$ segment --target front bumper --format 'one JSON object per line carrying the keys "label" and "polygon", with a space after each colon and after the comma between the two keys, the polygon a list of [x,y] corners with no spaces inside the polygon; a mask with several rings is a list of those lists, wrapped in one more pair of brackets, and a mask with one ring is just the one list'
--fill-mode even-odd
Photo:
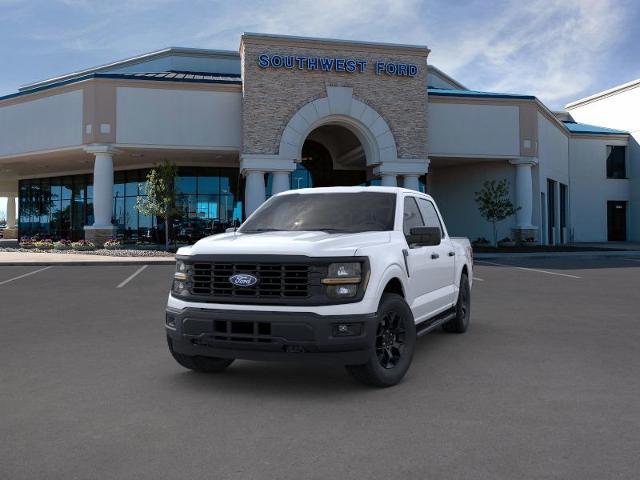
{"label": "front bumper", "polygon": [[[323,316],[308,312],[259,311],[188,308],[177,310],[167,308],[166,313],[166,331],[175,352],[187,355],[256,360],[301,361],[316,361],[346,365],[364,364],[370,356],[377,324],[375,314]],[[350,335],[338,330],[339,325],[347,325]]]}

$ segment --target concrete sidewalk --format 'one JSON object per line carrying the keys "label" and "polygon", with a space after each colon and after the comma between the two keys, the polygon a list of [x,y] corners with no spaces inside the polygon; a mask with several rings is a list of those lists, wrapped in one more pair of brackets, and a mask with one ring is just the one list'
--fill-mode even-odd
{"label": "concrete sidewalk", "polygon": [[158,264],[171,264],[175,263],[175,257],[155,256],[148,256],[126,257],[86,254],[41,253],[29,252],[0,252],[0,266],[19,266],[30,265],[37,266],[60,265],[118,265],[141,264],[157,265]]}

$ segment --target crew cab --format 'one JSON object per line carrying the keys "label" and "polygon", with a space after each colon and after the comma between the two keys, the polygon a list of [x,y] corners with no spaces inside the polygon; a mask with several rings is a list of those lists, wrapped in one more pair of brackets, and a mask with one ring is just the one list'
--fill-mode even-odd
{"label": "crew cab", "polygon": [[435,202],[429,195],[397,187],[330,187],[293,190],[275,195],[258,208],[237,230],[204,238],[193,245],[178,250],[176,268],[166,310],[165,328],[170,352],[181,366],[197,371],[214,372],[224,370],[234,359],[316,361],[344,365],[355,378],[367,384],[382,387],[394,385],[403,378],[411,363],[417,337],[441,326],[446,332],[463,333],[469,325],[473,262],[471,247],[467,239],[450,237]]}

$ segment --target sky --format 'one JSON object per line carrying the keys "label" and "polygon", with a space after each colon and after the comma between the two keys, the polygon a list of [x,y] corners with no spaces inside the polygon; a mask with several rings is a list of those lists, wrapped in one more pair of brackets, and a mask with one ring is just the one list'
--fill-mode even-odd
{"label": "sky", "polygon": [[[20,85],[170,46],[238,50],[240,34],[245,31],[427,45],[431,50],[428,61],[457,79],[468,88],[489,91],[534,94],[551,109],[560,109],[568,102],[640,77],[640,3],[636,0],[339,0],[223,0],[0,0],[0,95],[15,92]],[[0,217],[4,216],[4,201],[0,198]]]}
{"label": "sky", "polygon": [[451,75],[469,88],[491,91],[535,94],[551,109],[558,109],[570,101],[640,77],[640,2],[633,0],[459,0],[313,0],[254,1],[176,0],[0,0],[0,95],[14,92],[19,85],[169,46],[178,46],[238,50],[240,33],[247,31],[428,45],[431,51],[428,61]]}

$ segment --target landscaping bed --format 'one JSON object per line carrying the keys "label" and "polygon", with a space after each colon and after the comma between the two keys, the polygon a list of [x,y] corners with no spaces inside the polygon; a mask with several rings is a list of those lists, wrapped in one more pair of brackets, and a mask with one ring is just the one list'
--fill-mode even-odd
{"label": "landscaping bed", "polygon": [[42,253],[67,254],[73,254],[94,255],[116,257],[174,257],[174,253],[168,252],[161,250],[125,249],[127,248],[113,249],[78,250],[72,249],[59,250],[55,249],[23,248],[0,248],[0,252]]}

